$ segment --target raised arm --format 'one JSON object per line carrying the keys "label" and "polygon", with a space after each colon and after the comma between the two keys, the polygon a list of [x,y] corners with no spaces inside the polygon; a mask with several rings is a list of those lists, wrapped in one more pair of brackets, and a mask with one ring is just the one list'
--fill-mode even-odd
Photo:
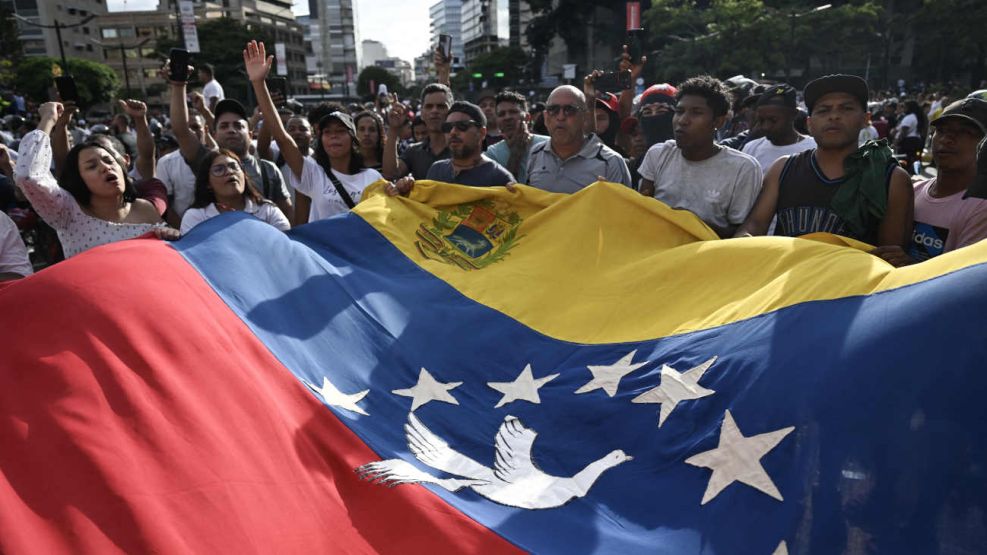
{"label": "raised arm", "polygon": [[446,59],[443,54],[440,46],[436,46],[433,58],[433,64],[436,68],[437,82],[445,85],[451,87],[451,82],[450,78],[451,74],[451,59]]}
{"label": "raised arm", "polygon": [[274,139],[279,145],[282,156],[296,178],[301,178],[304,165],[304,158],[294,141],[288,134],[278,114],[265,81],[273,61],[273,56],[267,56],[264,42],[250,41],[242,53],[248,77],[254,89],[258,104],[264,118],[264,125],[268,127]]}
{"label": "raised arm", "polygon": [[154,138],[147,121],[147,105],[139,100],[129,99],[118,101],[120,108],[133,120],[136,133],[138,155],[135,166],[142,179],[150,179],[155,177],[156,164]]}
{"label": "raised arm", "polygon": [[[189,128],[188,119],[188,111],[186,103],[186,82],[170,81],[170,59],[159,74],[169,84],[170,100],[170,114],[173,133],[178,143],[181,154],[186,161],[194,163],[202,146],[199,140]],[[187,70],[190,74],[194,70],[190,65]]]}
{"label": "raised arm", "polygon": [[780,176],[789,156],[785,156],[773,163],[764,178],[763,185],[752,209],[743,223],[735,232],[734,237],[753,236],[765,235],[776,212],[780,185]]}
{"label": "raised arm", "polygon": [[51,133],[51,140],[54,169],[55,175],[60,175],[66,158],[69,151],[68,125],[74,114],[79,111],[75,104],[67,102],[55,123]]}
{"label": "raised arm", "polygon": [[623,50],[619,67],[620,71],[630,71],[630,76],[631,88],[622,90],[619,99],[619,115],[621,121],[630,116],[632,111],[633,101],[635,94],[636,81],[642,73],[647,60],[647,56],[642,56],[636,64],[632,61],[627,44],[623,46]]}
{"label": "raised arm", "polygon": [[72,218],[73,209],[78,210],[76,202],[69,192],[60,187],[50,171],[52,156],[49,136],[63,110],[63,104],[48,101],[39,108],[40,122],[36,130],[29,133],[21,140],[19,154],[14,173],[17,185],[37,212],[48,224],[57,229],[66,227]]}
{"label": "raised arm", "polygon": [[407,118],[406,107],[395,99],[387,115],[388,128],[385,137],[382,165],[382,175],[389,180],[394,180],[407,174],[409,170],[406,164],[398,158],[397,150],[400,130],[404,125]]}

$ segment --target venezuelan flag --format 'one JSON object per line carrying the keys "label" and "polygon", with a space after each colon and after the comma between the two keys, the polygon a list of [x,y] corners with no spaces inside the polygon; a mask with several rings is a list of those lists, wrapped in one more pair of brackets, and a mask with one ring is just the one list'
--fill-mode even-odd
{"label": "venezuelan flag", "polygon": [[142,239],[107,245],[1,289],[0,428],[0,551],[7,553],[480,553],[521,552],[578,554],[983,553],[987,544],[986,402],[987,242],[897,270],[836,236],[719,240],[697,218],[604,182],[567,197],[521,186],[514,192],[418,182],[410,198],[389,198],[376,185],[353,213],[283,233],[240,213],[208,220],[176,244]]}

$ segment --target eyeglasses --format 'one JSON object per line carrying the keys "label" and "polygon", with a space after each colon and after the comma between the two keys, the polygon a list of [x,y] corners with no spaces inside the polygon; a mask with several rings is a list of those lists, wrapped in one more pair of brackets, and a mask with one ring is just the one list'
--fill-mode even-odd
{"label": "eyeglasses", "polygon": [[471,126],[482,127],[479,123],[473,120],[461,120],[454,122],[447,122],[443,123],[441,128],[443,133],[450,133],[454,128],[461,132],[466,132]]}
{"label": "eyeglasses", "polygon": [[210,167],[210,175],[217,177],[222,177],[230,173],[239,173],[241,170],[240,164],[235,161],[231,161],[227,163],[214,165]]}
{"label": "eyeglasses", "polygon": [[583,108],[577,105],[567,104],[553,104],[545,106],[545,112],[552,116],[556,116],[561,112],[567,117],[571,117],[585,110]]}

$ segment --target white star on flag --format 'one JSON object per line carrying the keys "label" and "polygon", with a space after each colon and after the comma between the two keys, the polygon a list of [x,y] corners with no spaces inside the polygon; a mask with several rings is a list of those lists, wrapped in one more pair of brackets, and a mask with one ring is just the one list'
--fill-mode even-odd
{"label": "white star on flag", "polygon": [[409,397],[413,398],[411,412],[433,400],[458,405],[458,400],[451,395],[449,391],[461,385],[464,382],[450,382],[446,383],[440,382],[434,379],[427,369],[421,368],[418,380],[415,386],[407,389],[393,390],[392,393],[397,395]]}
{"label": "white star on flag", "polygon": [[735,481],[742,482],[780,501],[784,500],[777,488],[761,464],[759,460],[796,428],[793,426],[775,431],[748,437],[743,436],[729,410],[726,410],[721,428],[718,448],[689,457],[685,462],[691,465],[712,469],[712,474],[702,500],[703,505],[714,498],[724,489]]}
{"label": "white star on flag", "polygon": [[353,394],[344,394],[333,384],[329,381],[328,377],[323,377],[323,383],[321,388],[304,380],[305,385],[320,396],[327,405],[340,408],[363,415],[370,416],[367,412],[356,404],[368,394],[369,389]]}
{"label": "white star on flag", "polygon": [[633,399],[632,403],[648,403],[661,404],[658,426],[660,427],[675,408],[679,402],[698,399],[711,395],[716,392],[703,387],[697,384],[707,369],[717,360],[715,356],[705,362],[681,374],[673,368],[667,365],[662,365],[660,385],[641,394]]}
{"label": "white star on flag", "polygon": [[645,365],[649,362],[648,360],[638,363],[631,363],[636,353],[635,349],[616,362],[610,365],[591,365],[587,366],[593,375],[592,380],[575,391],[576,394],[586,393],[598,389],[603,389],[609,397],[613,397],[616,393],[621,379],[625,376]]}
{"label": "white star on flag", "polygon": [[540,397],[538,391],[543,385],[559,376],[558,372],[535,380],[533,376],[531,365],[527,364],[523,370],[513,382],[487,382],[488,386],[504,394],[498,403],[494,408],[499,408],[504,405],[519,400],[527,401],[536,404],[540,404]]}

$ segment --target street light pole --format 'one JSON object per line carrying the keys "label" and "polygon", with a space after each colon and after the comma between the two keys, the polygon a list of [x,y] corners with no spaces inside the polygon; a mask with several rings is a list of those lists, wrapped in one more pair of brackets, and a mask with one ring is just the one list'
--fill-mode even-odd
{"label": "street light pole", "polygon": [[792,59],[795,46],[795,20],[798,18],[825,10],[831,8],[832,4],[824,4],[802,13],[797,13],[793,11],[789,13],[790,30],[789,43],[789,47],[786,56],[786,81],[790,83],[791,79]]}
{"label": "street light pole", "polygon": [[[132,45],[127,45],[121,42],[115,45],[108,45],[94,39],[90,39],[91,42],[105,49],[118,48],[120,53],[125,81],[125,86],[128,94],[131,89],[125,51],[134,48],[138,49],[139,62],[140,70],[143,71],[142,62],[142,55],[140,48],[150,41],[149,37],[140,42]],[[142,91],[143,94],[146,98],[146,91]],[[143,79],[140,80],[143,84]]]}
{"label": "street light pole", "polygon": [[37,27],[49,29],[55,29],[63,70],[68,71],[67,59],[64,50],[61,33],[61,29],[66,28],[74,28],[84,25],[96,17],[96,14],[91,14],[79,22],[72,24],[63,24],[57,20],[53,20],[53,24],[49,25],[34,22],[20,15],[14,14],[15,18],[23,23]]}

